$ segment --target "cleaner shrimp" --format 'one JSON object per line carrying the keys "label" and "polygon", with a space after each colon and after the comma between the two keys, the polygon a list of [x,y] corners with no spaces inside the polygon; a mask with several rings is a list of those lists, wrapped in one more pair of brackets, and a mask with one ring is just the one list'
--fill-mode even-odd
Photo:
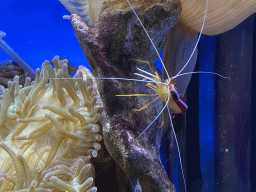
{"label": "cleaner shrimp", "polygon": [[[142,77],[144,81],[148,80],[146,86],[153,90],[156,94],[141,94],[119,95],[115,95],[118,96],[155,96],[157,97],[139,109],[132,109],[135,111],[140,111],[144,109],[153,103],[160,98],[162,102],[165,102],[165,105],[159,113],[151,123],[144,130],[138,137],[139,138],[145,133],[163,112],[165,108],[167,108],[171,124],[171,128],[174,134],[175,141],[177,146],[179,158],[185,190],[187,191],[183,165],[182,163],[180,150],[176,134],[173,125],[172,120],[172,116],[184,113],[188,107],[184,99],[179,95],[178,90],[172,81],[176,78],[184,75],[200,73],[205,73],[210,74],[217,75],[223,78],[229,78],[213,72],[203,72],[203,71],[183,73],[182,72],[186,67],[191,59],[196,50],[198,44],[203,30],[206,18],[208,5],[208,0],[206,2],[205,14],[200,33],[198,39],[194,48],[188,60],[181,70],[174,77],[170,77],[166,68],[152,40],[146,30],[135,11],[129,1],[127,0],[127,2],[133,11],[137,19],[144,30],[155,50],[162,65],[162,66],[166,73],[168,78],[165,82],[162,82],[160,77],[157,72],[154,72],[149,62],[136,59],[132,59],[139,62],[143,62],[148,64],[151,71],[150,73],[139,68],[136,69],[141,72],[145,74],[137,73],[133,73],[136,75]],[[175,113],[171,114],[169,108],[171,108]],[[159,127],[162,127],[164,123],[164,119],[162,117],[162,125]],[[155,82],[156,86],[152,84],[150,84]]]}
{"label": "cleaner shrimp", "polygon": [[[147,82],[146,86],[153,90],[156,94],[141,94],[119,95],[115,95],[119,97],[130,96],[155,96],[157,97],[139,109],[132,109],[135,111],[141,111],[160,98],[162,102],[166,102],[164,106],[159,113],[154,119],[144,130],[138,137],[139,138],[144,134],[159,117],[163,112],[165,108],[167,108],[171,124],[171,128],[174,134],[174,138],[177,146],[179,158],[185,190],[187,192],[186,184],[183,167],[181,157],[180,150],[176,134],[173,125],[172,120],[172,116],[179,114],[184,113],[188,107],[184,99],[179,95],[178,90],[172,81],[176,78],[185,75],[199,73],[205,73],[217,75],[223,78],[228,78],[223,76],[216,73],[210,72],[200,72],[202,71],[195,72],[181,73],[187,66],[192,57],[195,52],[201,36],[204,26],[206,18],[208,5],[208,0],[206,2],[205,14],[201,29],[195,46],[187,62],[177,74],[176,76],[170,77],[166,68],[151,38],[142,23],[129,1],[127,0],[127,2],[137,18],[137,19],[148,37],[158,56],[163,68],[167,75],[167,80],[163,83],[158,73],[154,72],[149,62],[136,59],[132,59],[138,62],[143,62],[148,64],[151,71],[151,73],[141,69],[137,68],[141,73],[134,73],[136,75],[143,78],[143,80],[135,79],[113,78],[94,78],[97,79],[121,80],[134,81]],[[175,113],[171,114],[169,108],[171,108]],[[64,16],[65,19],[69,17]],[[163,124],[163,118],[162,120],[162,126]],[[157,85],[153,85],[153,83]]]}

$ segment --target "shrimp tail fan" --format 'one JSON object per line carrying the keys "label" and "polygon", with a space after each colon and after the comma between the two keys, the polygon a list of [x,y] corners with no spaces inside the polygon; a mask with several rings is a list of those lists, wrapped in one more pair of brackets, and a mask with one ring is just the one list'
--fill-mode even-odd
{"label": "shrimp tail fan", "polygon": [[93,26],[95,23],[96,18],[97,18],[100,13],[104,0],[96,0],[98,1],[92,0],[59,0],[64,6],[71,14],[76,14],[80,16],[83,21],[84,21],[91,26]]}

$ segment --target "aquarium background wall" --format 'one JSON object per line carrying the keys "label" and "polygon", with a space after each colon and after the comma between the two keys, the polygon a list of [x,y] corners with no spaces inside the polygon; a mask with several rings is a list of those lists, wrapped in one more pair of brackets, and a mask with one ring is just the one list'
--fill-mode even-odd
{"label": "aquarium background wall", "polygon": [[[187,90],[186,97],[189,108],[185,115],[176,117],[176,129],[180,143],[188,191],[205,191],[209,192],[218,191],[256,191],[255,183],[250,179],[255,177],[254,169],[255,165],[255,144],[256,124],[254,120],[256,116],[255,86],[256,82],[255,76],[256,72],[256,16],[252,15],[237,27],[232,30],[217,36],[202,36],[199,45],[199,54],[195,71],[213,71],[232,78],[230,79],[223,79],[219,77],[210,75],[194,75]],[[55,56],[65,57],[76,66],[83,65],[90,68],[82,51],[69,21],[61,18],[69,13],[58,0],[43,0],[39,1],[25,0],[0,0],[0,29],[8,34],[3,39],[29,64],[35,69],[40,67],[44,60],[49,60]],[[179,192],[184,190],[177,154],[171,151],[171,134],[169,130],[163,137],[161,149],[163,163],[171,179]],[[11,59],[4,51],[0,50],[0,62]]]}

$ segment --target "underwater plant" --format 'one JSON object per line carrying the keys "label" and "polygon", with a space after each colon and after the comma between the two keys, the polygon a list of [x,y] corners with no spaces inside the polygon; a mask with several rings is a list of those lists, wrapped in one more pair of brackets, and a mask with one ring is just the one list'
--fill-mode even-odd
{"label": "underwater plant", "polygon": [[42,65],[42,71],[36,69],[36,79],[32,83],[30,78],[26,78],[25,86],[19,86],[19,77],[15,76],[14,80],[8,82],[8,88],[4,92],[0,104],[1,108],[0,115],[0,154],[1,152],[0,160],[1,164],[0,171],[0,191],[49,191],[90,192],[97,191],[97,187],[93,187],[95,176],[93,165],[91,164],[90,159],[97,156],[101,146],[99,143],[103,137],[99,134],[100,126],[98,123],[100,119],[99,109],[101,104],[98,97],[98,93],[94,89],[93,81],[90,77],[85,81],[82,80],[82,73],[75,75],[80,79],[68,79],[67,60],[61,60],[56,56],[52,61],[54,65],[53,70],[49,61],[45,61]]}

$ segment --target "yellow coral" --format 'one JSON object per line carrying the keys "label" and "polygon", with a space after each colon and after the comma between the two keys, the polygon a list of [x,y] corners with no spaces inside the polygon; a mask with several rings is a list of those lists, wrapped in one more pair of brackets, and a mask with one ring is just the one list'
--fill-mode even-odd
{"label": "yellow coral", "polygon": [[0,163],[2,163],[0,170],[0,191],[17,191],[21,192],[46,191],[60,191],[81,192],[85,191],[90,192],[97,191],[97,187],[93,187],[94,183],[94,169],[90,161],[91,156],[96,157],[101,147],[98,142],[103,138],[99,133],[100,127],[97,123],[100,119],[99,108],[101,104],[97,90],[93,90],[93,81],[90,79],[86,80],[82,80],[82,74],[77,74],[75,79],[68,79],[67,66],[67,60],[61,60],[56,56],[53,61],[55,67],[53,70],[48,61],[45,61],[42,65],[42,72],[37,68],[35,81],[31,83],[31,79],[27,77],[24,87],[19,86],[19,79],[17,75],[12,82],[8,82],[8,89],[4,91],[0,106]]}

